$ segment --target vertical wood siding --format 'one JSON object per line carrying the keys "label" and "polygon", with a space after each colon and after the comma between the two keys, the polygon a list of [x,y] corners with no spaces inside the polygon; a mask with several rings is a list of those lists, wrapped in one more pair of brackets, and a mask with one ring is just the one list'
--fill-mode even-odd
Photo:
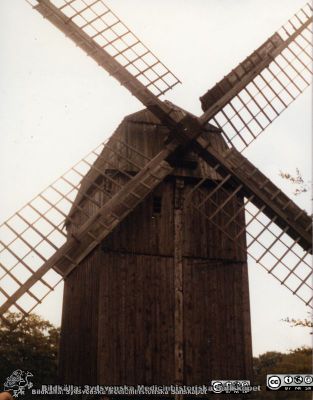
{"label": "vertical wood siding", "polygon": [[[252,367],[251,339],[248,282],[244,233],[235,243],[228,236],[234,237],[245,225],[244,212],[240,212],[224,234],[216,227],[226,225],[229,219],[243,204],[243,198],[234,198],[228,202],[223,213],[219,212],[211,221],[203,217],[193,206],[203,200],[213,189],[219,177],[199,159],[197,170],[177,169],[122,222],[111,234],[66,280],[63,312],[60,363],[60,373],[62,380],[70,383],[133,384],[175,384],[175,341],[174,320],[175,314],[174,253],[174,182],[177,176],[184,181],[184,194],[188,193],[205,172],[209,178],[207,184],[193,194],[192,202],[182,208],[183,263],[182,267],[183,285],[183,378],[185,384],[207,384],[210,379],[232,378],[237,379],[250,378]],[[142,111],[126,118],[117,131],[130,144],[151,157],[160,149],[167,132],[155,122],[147,111]],[[104,185],[110,186],[104,179],[89,175],[88,180],[83,181],[76,204],[92,215],[98,208],[92,201],[82,198],[85,191],[102,205],[107,200],[102,194],[88,186],[91,178]],[[203,207],[207,215],[214,213],[218,205],[223,203],[228,196],[227,192],[218,191]],[[69,234],[86,221],[86,216],[74,207],[71,212],[72,222],[68,221]],[[130,166],[117,159],[119,166],[130,170]],[[105,163],[96,160],[99,168],[106,168]],[[111,187],[112,195],[118,189]],[[119,183],[125,182],[121,175]]]}

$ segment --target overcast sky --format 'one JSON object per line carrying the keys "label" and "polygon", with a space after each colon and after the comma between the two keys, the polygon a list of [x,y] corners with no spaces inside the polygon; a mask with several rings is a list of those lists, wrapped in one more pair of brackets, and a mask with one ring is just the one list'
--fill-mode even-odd
{"label": "overcast sky", "polygon": [[[0,178],[1,196],[0,221],[4,220],[111,134],[124,116],[140,109],[142,105],[53,26],[36,12],[23,0],[0,0],[0,55]],[[111,0],[106,2],[134,32],[184,83],[167,94],[166,98],[200,116],[200,103],[198,98],[263,42],[303,5],[302,1],[294,0],[165,0]],[[244,154],[276,183],[284,188],[290,196],[293,189],[279,178],[279,171],[283,169],[293,173],[298,167],[306,180],[311,180],[311,93],[309,88]],[[280,286],[262,270],[251,263],[249,267],[253,341],[254,354],[274,349],[283,351],[310,343],[309,331],[299,328],[290,328],[280,320],[286,317],[305,318],[308,310],[284,288]],[[61,286],[38,311],[56,323],[60,324],[62,290]],[[308,195],[294,199],[303,207],[309,208]]]}

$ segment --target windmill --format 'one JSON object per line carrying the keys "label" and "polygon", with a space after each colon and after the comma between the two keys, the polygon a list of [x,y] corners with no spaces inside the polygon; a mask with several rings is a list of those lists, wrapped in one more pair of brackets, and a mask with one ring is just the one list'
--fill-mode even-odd
{"label": "windmill", "polygon": [[[2,314],[13,308],[25,315],[33,310],[62,279],[66,278],[62,328],[61,367],[63,378],[69,381],[98,380],[104,383],[201,383],[208,377],[248,377],[251,369],[251,348],[246,261],[247,253],[306,304],[311,304],[311,223],[309,217],[301,210],[240,153],[310,84],[311,45],[309,31],[312,21],[312,9],[308,4],[243,62],[201,98],[204,114],[199,118],[158,97],[179,81],[101,1],[79,0],[33,1],[34,8],[60,29],[143,103],[146,109],[125,119],[112,137],[34,199],[1,226]],[[218,353],[227,348],[229,352],[229,362],[221,362]],[[143,356],[135,359],[134,349],[143,349]],[[217,322],[212,326],[212,315]]]}

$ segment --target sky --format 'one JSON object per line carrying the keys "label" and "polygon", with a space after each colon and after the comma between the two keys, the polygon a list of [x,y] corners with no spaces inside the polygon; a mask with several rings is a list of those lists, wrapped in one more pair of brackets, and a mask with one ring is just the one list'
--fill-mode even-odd
{"label": "sky", "polygon": [[[2,222],[75,163],[111,135],[124,116],[142,108],[141,104],[60,32],[22,0],[0,0],[0,133],[0,185],[1,189],[0,222]],[[304,4],[300,0],[239,0],[235,2],[230,0],[110,0],[106,3],[182,82],[164,97],[197,115],[201,114],[199,98],[204,93],[261,44]],[[305,180],[311,180],[312,147],[311,142],[311,92],[309,88],[245,152],[245,156],[291,196],[294,189],[279,177],[279,170],[294,173],[298,167]],[[255,355],[271,350],[283,351],[312,343],[309,332],[301,328],[292,328],[281,320],[286,317],[305,318],[308,310],[303,304],[252,262],[249,269],[253,346]],[[37,311],[56,324],[60,323],[62,296],[61,285]],[[309,194],[292,198],[302,207],[310,210]]]}

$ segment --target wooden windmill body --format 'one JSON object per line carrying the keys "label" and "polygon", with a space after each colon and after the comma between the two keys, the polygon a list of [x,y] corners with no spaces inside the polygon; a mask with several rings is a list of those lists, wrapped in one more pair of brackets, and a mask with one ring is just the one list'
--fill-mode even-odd
{"label": "wooden windmill body", "polygon": [[312,7],[308,4],[280,29],[201,98],[203,114],[198,117],[158,98],[180,82],[119,19],[101,0],[28,0],[38,12],[74,41],[78,46],[118,81],[145,106],[144,110],[126,117],[107,143],[102,144],[0,226],[1,246],[0,317],[7,322],[6,311],[18,311],[24,319],[63,280],[65,281],[60,358],[60,376],[64,382],[80,384],[134,385],[173,384],[203,385],[214,379],[252,379],[252,361],[247,260],[248,255],[307,305],[312,307],[312,219],[240,153],[252,142],[309,86],[312,73]]}
{"label": "wooden windmill body", "polygon": [[[62,379],[66,382],[84,383],[89,382],[119,385],[154,384],[205,384],[210,379],[251,377],[252,358],[247,266],[244,234],[239,247],[184,201],[192,189],[205,176],[207,180],[202,197],[213,190],[221,180],[220,176],[196,155],[187,153],[172,160],[174,170],[88,257],[66,280],[63,310],[60,366]],[[112,137],[121,139],[138,152],[129,156],[121,148],[121,155],[111,162],[111,167],[105,164],[107,155],[105,149],[95,165],[112,174],[122,170],[132,174],[138,173],[135,166],[141,153],[150,158],[157,155],[169,133],[148,110],[143,110],[124,119]],[[101,202],[105,202],[101,191],[94,188],[89,192],[90,200],[85,199],[80,192],[69,217],[78,229],[87,219],[81,211],[75,211],[75,206],[80,203],[82,209],[95,207],[91,200],[96,198]],[[229,233],[233,235],[245,226],[244,215],[242,211],[236,218],[237,226],[229,226]],[[207,205],[213,213],[228,196],[217,194],[211,204]],[[208,126],[208,134],[214,137],[216,146],[226,148],[225,143],[216,129],[212,132]],[[227,206],[230,216],[234,215],[242,200],[239,196]],[[91,179],[97,179],[94,175],[82,182],[82,190],[87,192],[91,185]],[[112,182],[98,178],[99,185],[113,191]],[[68,233],[74,233],[69,222]],[[112,166],[115,162],[119,166],[115,171]],[[219,215],[213,222],[219,224]]]}

